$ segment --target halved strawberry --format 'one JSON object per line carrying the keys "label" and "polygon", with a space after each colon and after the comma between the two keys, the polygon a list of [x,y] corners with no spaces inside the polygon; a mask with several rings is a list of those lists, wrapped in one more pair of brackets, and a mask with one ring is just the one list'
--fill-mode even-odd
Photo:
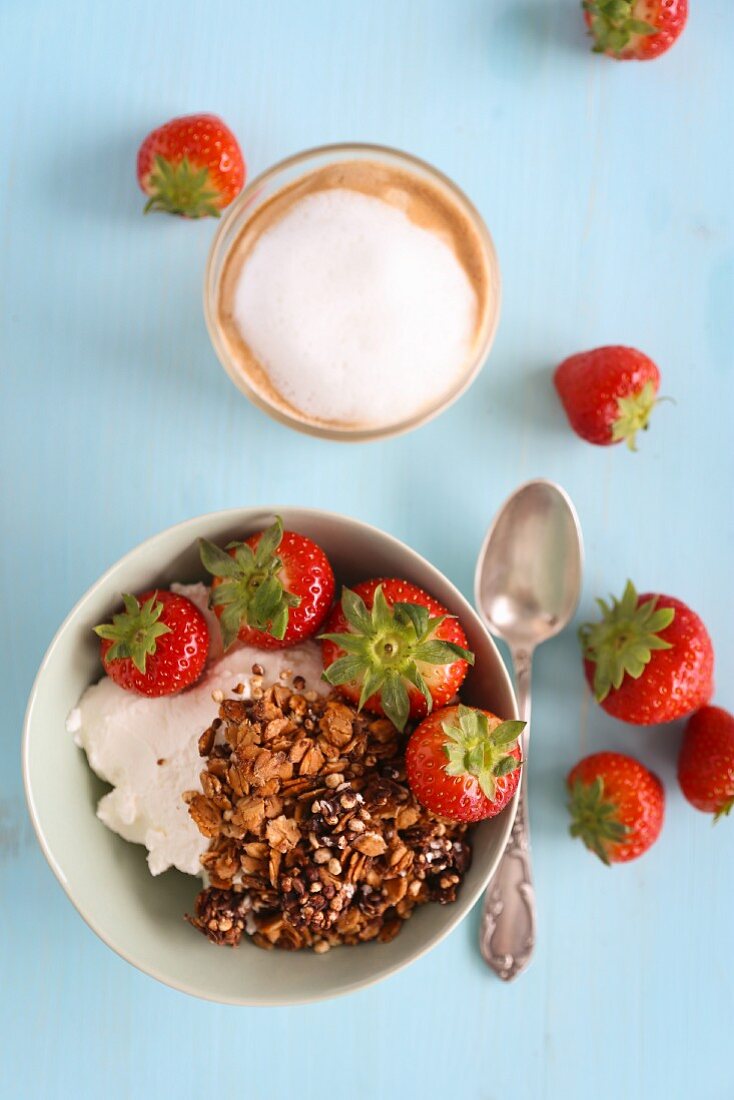
{"label": "halved strawberry", "polygon": [[436,705],[441,706],[454,697],[475,658],[466,647],[467,639],[458,621],[435,599],[413,584],[396,578],[376,578],[343,590],[342,597],[330,616],[323,639],[324,678],[358,706],[386,716],[402,731],[409,718],[422,718]]}
{"label": "halved strawberry", "polygon": [[277,517],[271,527],[240,542],[231,542],[224,550],[204,538],[199,540],[202,564],[213,576],[210,603],[219,618],[225,649],[232,645],[237,637],[244,643],[266,649],[283,648],[305,640],[320,628],[332,603],[335,584],[333,571],[324,551],[314,541],[302,534],[284,529],[281,518]]}

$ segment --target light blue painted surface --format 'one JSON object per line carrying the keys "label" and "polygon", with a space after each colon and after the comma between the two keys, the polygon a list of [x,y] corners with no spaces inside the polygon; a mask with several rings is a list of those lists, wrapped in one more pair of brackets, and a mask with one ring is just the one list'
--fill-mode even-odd
{"label": "light blue painted surface", "polygon": [[[616,65],[588,54],[575,0],[376,0],[329,2],[96,3],[6,0],[0,12],[0,445],[2,457],[2,818],[0,1080],[6,1097],[200,1097],[211,1092],[267,1100],[345,1095],[358,1100],[454,1096],[461,1100],[691,1097],[730,1100],[734,951],[733,823],[712,826],[683,803],[673,780],[678,729],[640,732],[616,723],[586,701],[572,632],[539,654],[530,781],[540,921],[538,954],[528,974],[506,989],[482,969],[471,918],[434,953],[388,983],[341,1002],[294,1010],[232,1010],[192,1001],[138,974],[102,946],[69,906],[35,844],[22,799],[17,752],[24,704],[37,664],[58,622],[90,582],[125,550],[166,525],[213,508],[276,501],[338,509],[380,525],[413,544],[470,593],[474,557],[493,510],[518,481],[537,474],[559,479],[574,495],[586,533],[589,562],[581,613],[591,612],[594,594],[620,588],[626,576],[688,600],[706,618],[718,651],[719,702],[734,707],[731,557],[733,540],[734,258],[731,117],[734,36],[725,0],[698,2],[683,41],[665,59],[646,66]],[[249,406],[225,379],[208,344],[199,303],[203,264],[214,226],[142,217],[132,172],[137,143],[152,125],[195,108],[221,112],[238,132],[253,172],[309,144],[352,138],[396,144],[433,161],[465,187],[484,213],[498,245],[505,281],[504,311],[492,360],[468,396],[437,422],[396,442],[347,448],[290,434]],[[632,750],[659,771],[668,788],[669,810],[662,840],[641,862],[609,872],[566,839],[562,777],[581,751],[606,747]],[[634,342],[658,359],[676,405],[662,406],[638,456],[586,447],[569,434],[549,386],[549,368],[567,353],[605,342]]]}

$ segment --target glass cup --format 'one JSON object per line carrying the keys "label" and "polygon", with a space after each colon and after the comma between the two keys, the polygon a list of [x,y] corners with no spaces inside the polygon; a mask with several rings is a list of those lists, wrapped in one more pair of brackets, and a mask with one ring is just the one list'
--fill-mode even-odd
{"label": "glass cup", "polygon": [[[426,162],[400,151],[379,145],[343,143],[310,149],[283,160],[252,180],[227,210],[217,230],[207,262],[204,287],[204,311],[209,334],[220,362],[233,382],[252,402],[281,423],[307,434],[339,441],[366,441],[390,437],[419,427],[443,412],[465,392],[482,368],[493,342],[499,317],[501,298],[501,278],[493,240],[479,212],[459,188],[452,181]],[[219,314],[221,280],[226,261],[247,223],[261,207],[283,188],[315,171],[341,162],[361,160],[384,164],[407,172],[448,193],[451,200],[469,220],[481,245],[487,276],[487,303],[480,331],[474,341],[474,350],[453,386],[433,404],[402,420],[378,425],[351,426],[316,422],[296,411],[281,407],[267,391],[256,384],[232,349],[225,336]]]}

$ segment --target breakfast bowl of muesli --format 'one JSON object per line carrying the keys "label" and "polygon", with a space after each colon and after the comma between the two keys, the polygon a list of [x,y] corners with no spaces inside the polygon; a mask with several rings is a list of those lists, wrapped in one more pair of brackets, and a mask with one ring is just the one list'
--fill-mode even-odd
{"label": "breakfast bowl of muesli", "polygon": [[202,998],[237,1004],[298,1003],[339,995],[380,980],[413,961],[440,941],[471,909],[499,862],[514,817],[519,769],[518,724],[511,682],[494,644],[470,605],[445,576],[399,540],[356,520],[320,510],[241,509],[202,516],[164,531],[127,554],[93,585],[62,624],[39,669],[25,716],[23,767],[29,810],[42,850],[66,893],[91,928],[126,960],[166,984]]}

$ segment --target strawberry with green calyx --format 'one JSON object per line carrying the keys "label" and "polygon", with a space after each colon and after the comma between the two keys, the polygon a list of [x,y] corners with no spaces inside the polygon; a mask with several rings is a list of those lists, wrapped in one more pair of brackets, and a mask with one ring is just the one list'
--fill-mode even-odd
{"label": "strawberry with green calyx", "polygon": [[553,378],[555,387],[571,426],[577,435],[594,445],[605,446],[626,442],[629,449],[635,452],[637,433],[648,430],[651,413],[662,399],[657,396],[660,383],[660,371],[652,359],[637,349],[619,345],[610,345],[575,354],[567,358],[556,368]]}
{"label": "strawberry with green calyx", "polygon": [[678,761],[678,778],[681,789],[688,802],[701,812],[712,814],[714,822],[724,816],[728,816],[734,806],[734,716],[723,708],[715,706],[705,706],[690,718],[685,729]]}
{"label": "strawberry with green calyx", "polygon": [[572,820],[569,830],[572,837],[578,838],[606,864],[629,861],[641,855],[655,842],[661,830],[664,816],[664,791],[659,779],[634,758],[616,752],[600,752],[584,758],[568,773],[567,784],[570,793],[569,810]]}
{"label": "strawberry with green calyx", "polygon": [[503,721],[490,712],[458,704],[436,710],[420,723],[411,736],[406,751],[406,768],[409,785],[415,797],[434,814],[454,820],[473,822],[496,816],[507,804],[514,794],[520,779],[521,754],[518,739],[525,726],[523,721]]}
{"label": "strawberry with green calyx", "polygon": [[419,718],[454,698],[474,659],[461,626],[438,601],[413,584],[396,578],[377,578],[343,590],[341,599],[332,612],[323,635],[324,679],[358,706],[387,716],[399,730],[403,730],[409,718]]}
{"label": "strawberry with green calyx", "polygon": [[100,655],[107,674],[113,681],[126,690],[153,697],[176,693],[193,684],[203,672],[209,648],[209,631],[203,614],[191,601],[180,595],[163,590],[155,590],[138,596],[123,594],[124,611],[114,615],[111,622],[94,627],[95,633],[101,638]]}
{"label": "strawberry with green calyx", "polygon": [[176,118],[151,132],[142,143],[137,157],[137,176],[140,187],[149,197],[143,212],[161,211],[194,219],[206,216],[219,217],[221,211],[239,194],[245,182],[245,165],[239,145],[234,135],[220,118],[209,113]]}
{"label": "strawberry with green calyx", "polygon": [[582,625],[579,632],[584,661],[585,674],[597,700],[608,713],[631,724],[646,725],[668,722],[687,715],[708,701],[713,689],[713,649],[707,631],[699,616],[678,599],[657,594],[638,594],[629,580],[621,600],[597,601],[601,611],[601,621]]}
{"label": "strawberry with green calyx", "polygon": [[688,0],[582,0],[585,19],[594,39],[593,52],[603,53],[618,60],[650,60],[667,51],[679,37],[685,26],[688,13]]}
{"label": "strawberry with green calyx", "polygon": [[284,530],[281,518],[277,517],[272,526],[240,542],[230,542],[224,550],[205,538],[198,541],[203,565],[212,576],[210,604],[219,619],[225,649],[230,647],[238,637],[243,643],[266,649],[283,648],[305,640],[320,628],[331,605],[334,591],[334,575],[324,551],[308,537],[296,532]]}

